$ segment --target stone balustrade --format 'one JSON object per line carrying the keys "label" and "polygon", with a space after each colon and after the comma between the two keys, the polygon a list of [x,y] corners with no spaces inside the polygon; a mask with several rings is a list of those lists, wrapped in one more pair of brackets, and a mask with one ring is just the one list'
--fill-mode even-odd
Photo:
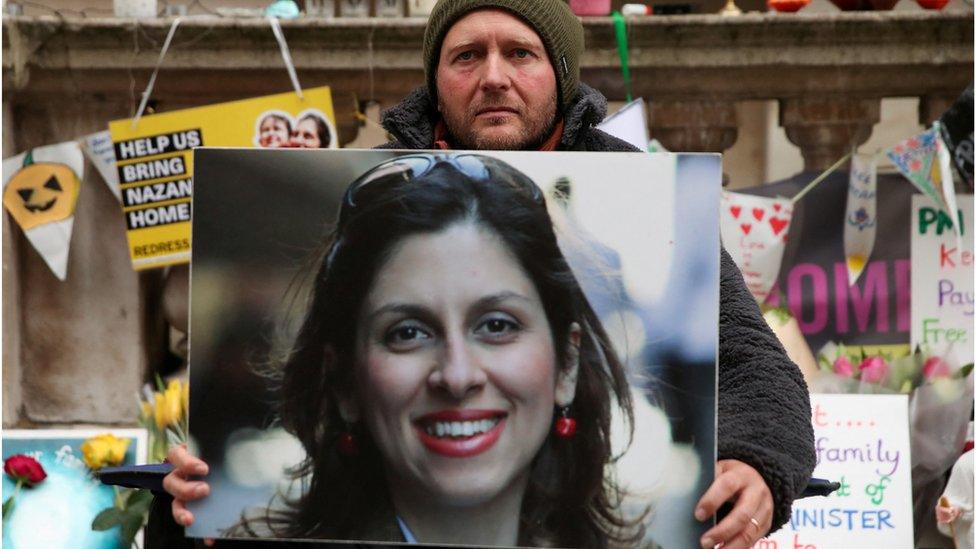
{"label": "stone balustrade", "polygon": [[[919,122],[929,124],[973,79],[973,25],[971,12],[870,12],[821,14],[748,14],[737,17],[697,15],[632,19],[627,24],[634,95],[650,100],[649,121],[653,136],[671,150],[721,152],[732,146],[738,133],[737,100],[779,100],[780,123],[789,139],[801,149],[807,170],[825,168],[854,144],[866,141],[878,120],[882,97],[920,97]],[[95,175],[89,175],[79,203],[67,282],[57,281],[16,228],[4,218],[4,348],[4,424],[133,421],[133,395],[149,366],[158,362],[166,332],[159,315],[162,274],[131,272],[117,204]],[[4,157],[33,146],[67,140],[105,128],[108,120],[132,116],[171,23],[168,19],[133,21],[110,18],[4,17],[3,52]],[[352,114],[369,100],[388,107],[423,82],[420,52],[425,21],[371,19],[327,20],[307,19],[281,22],[303,87],[332,86],[342,143],[355,139],[360,124]],[[151,100],[160,111],[281,92],[292,88],[268,22],[260,19],[184,18],[164,62]],[[582,79],[617,101],[625,98],[612,22],[608,17],[585,20],[587,51],[582,62]]]}

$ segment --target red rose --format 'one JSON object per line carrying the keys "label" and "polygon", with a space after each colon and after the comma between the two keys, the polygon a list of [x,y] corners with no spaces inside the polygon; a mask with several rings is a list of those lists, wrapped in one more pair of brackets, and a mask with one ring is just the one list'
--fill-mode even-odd
{"label": "red rose", "polygon": [[35,459],[27,455],[19,454],[7,458],[4,462],[4,472],[17,481],[21,481],[27,485],[32,486],[39,483],[45,479],[47,475],[40,463]]}

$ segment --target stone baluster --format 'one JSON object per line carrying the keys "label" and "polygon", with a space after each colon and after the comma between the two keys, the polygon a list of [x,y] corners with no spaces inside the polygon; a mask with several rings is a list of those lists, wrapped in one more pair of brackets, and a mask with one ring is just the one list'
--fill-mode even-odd
{"label": "stone baluster", "polygon": [[728,102],[705,101],[651,101],[648,118],[651,136],[661,142],[668,150],[684,152],[723,152],[734,144],[737,138],[738,126],[734,103]]}
{"label": "stone baluster", "polygon": [[829,167],[852,148],[867,141],[871,134],[873,126],[880,120],[880,99],[859,99],[844,97],[835,98],[801,98],[780,100],[780,125],[784,127],[788,139],[800,148],[804,161],[804,171],[814,171],[823,170]]}

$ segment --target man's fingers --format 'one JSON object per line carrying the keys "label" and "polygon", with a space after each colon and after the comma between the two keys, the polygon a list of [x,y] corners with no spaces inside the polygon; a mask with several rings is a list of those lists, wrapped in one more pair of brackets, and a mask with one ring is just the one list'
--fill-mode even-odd
{"label": "man's fingers", "polygon": [[163,486],[166,491],[177,500],[187,501],[191,501],[206,497],[209,493],[209,486],[206,482],[185,480],[174,473],[171,473],[163,478]]}
{"label": "man's fingers", "polygon": [[747,536],[758,530],[750,520],[756,517],[760,507],[761,491],[757,490],[744,490],[739,496],[733,508],[728,515],[713,528],[706,532],[702,537],[702,546],[709,548],[720,542],[725,544],[725,547],[732,547],[736,542],[739,535],[745,532]]}
{"label": "man's fingers", "polygon": [[192,525],[194,518],[191,512],[187,510],[184,503],[180,500],[174,499],[172,503],[172,514],[175,521],[180,525],[185,527]]}
{"label": "man's fingers", "polygon": [[715,480],[699,501],[694,514],[697,520],[703,521],[712,516],[723,503],[729,500],[743,487],[738,476],[722,472]]}
{"label": "man's fingers", "polygon": [[772,509],[771,502],[767,502],[765,498],[760,497],[759,504],[753,516],[749,518],[748,523],[737,535],[728,542],[723,545],[723,549],[748,549],[751,547],[768,532],[771,524],[772,514]]}
{"label": "man's fingers", "polygon": [[204,461],[190,454],[184,445],[178,445],[170,449],[167,454],[167,461],[173,465],[176,472],[182,476],[195,475],[201,476],[209,474],[209,468]]}

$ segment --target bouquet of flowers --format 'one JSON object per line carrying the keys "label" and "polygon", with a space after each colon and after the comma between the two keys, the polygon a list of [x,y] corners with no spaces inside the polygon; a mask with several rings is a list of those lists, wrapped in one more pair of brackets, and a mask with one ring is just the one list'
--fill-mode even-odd
{"label": "bouquet of flowers", "polygon": [[157,377],[155,392],[147,384],[143,389],[143,395],[139,401],[140,411],[139,422],[149,432],[149,462],[158,463],[165,461],[168,449],[172,446],[186,442],[188,429],[189,384],[173,378],[167,384]]}

